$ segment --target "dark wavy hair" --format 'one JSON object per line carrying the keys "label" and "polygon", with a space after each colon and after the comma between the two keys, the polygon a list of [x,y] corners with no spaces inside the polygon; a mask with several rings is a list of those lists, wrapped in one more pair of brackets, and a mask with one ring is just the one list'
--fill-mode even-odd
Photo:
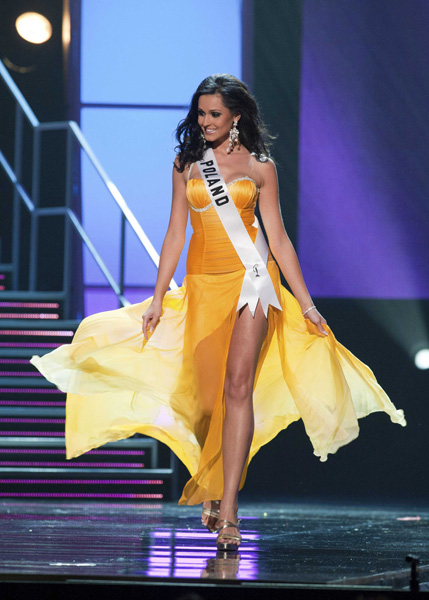
{"label": "dark wavy hair", "polygon": [[256,158],[263,161],[269,154],[270,140],[275,139],[268,132],[260,116],[258,105],[245,84],[234,76],[227,74],[215,74],[206,78],[201,82],[193,96],[188,114],[179,124],[176,130],[176,136],[178,143],[175,149],[178,155],[179,166],[174,165],[179,172],[183,172],[186,166],[198,160],[202,159],[204,151],[204,140],[201,134],[201,129],[198,123],[198,102],[201,95],[214,94],[220,94],[224,105],[234,114],[239,112],[241,116],[239,123],[239,139],[241,144],[247,148],[250,152],[255,154]]}

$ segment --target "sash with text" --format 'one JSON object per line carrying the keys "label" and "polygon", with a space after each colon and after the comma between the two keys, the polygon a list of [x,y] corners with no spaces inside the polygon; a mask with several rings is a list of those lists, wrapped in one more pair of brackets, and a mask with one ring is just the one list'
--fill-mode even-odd
{"label": "sash with text", "polygon": [[254,244],[230,195],[226,184],[219,170],[213,150],[209,147],[205,152],[203,159],[196,163],[199,169],[212,203],[223,225],[228,236],[245,268],[245,272],[240,296],[237,306],[237,310],[248,304],[253,317],[259,300],[266,317],[269,304],[282,311],[270,276],[266,267],[268,256],[268,247],[256,215],[253,226],[257,228],[257,236]]}

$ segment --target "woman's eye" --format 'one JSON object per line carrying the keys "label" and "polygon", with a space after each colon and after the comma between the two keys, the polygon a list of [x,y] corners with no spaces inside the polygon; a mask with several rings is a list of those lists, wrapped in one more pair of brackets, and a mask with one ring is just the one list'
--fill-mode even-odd
{"label": "woman's eye", "polygon": [[219,117],[220,115],[221,114],[217,112],[213,112],[212,115],[214,117]]}

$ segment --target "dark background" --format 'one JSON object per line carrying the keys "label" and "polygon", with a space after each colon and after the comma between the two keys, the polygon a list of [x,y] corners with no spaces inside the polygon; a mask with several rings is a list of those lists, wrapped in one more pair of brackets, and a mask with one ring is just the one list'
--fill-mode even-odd
{"label": "dark background", "polygon": [[[373,370],[379,382],[397,407],[404,409],[408,423],[406,429],[392,424],[386,414],[374,414],[360,421],[361,431],[359,438],[321,463],[314,455],[301,421],[293,424],[257,454],[249,470],[242,498],[266,498],[381,503],[426,503],[429,491],[428,464],[429,443],[424,429],[429,420],[428,385],[428,371],[417,371],[411,358],[403,348],[393,342],[388,330],[401,326],[408,315],[413,313],[415,301],[387,300],[365,300],[313,298],[339,340]],[[277,163],[281,194],[280,198],[285,225],[292,242],[296,244],[297,229],[300,66],[302,0],[270,0],[270,11],[262,0],[253,0],[253,27],[253,89],[271,131],[278,136],[273,146],[273,155]],[[429,301],[418,301],[427,326],[429,322]],[[369,315],[384,315],[390,315],[379,322]],[[323,256],[317,256],[314,260],[323,260]]]}
{"label": "dark background", "polygon": [[[301,422],[293,424],[257,454],[251,465],[242,497],[249,499],[275,499],[282,500],[425,504],[429,492],[428,475],[429,436],[425,430],[429,420],[428,385],[428,371],[417,371],[408,353],[393,341],[388,329],[406,325],[407,317],[415,308],[416,301],[313,299],[340,341],[372,369],[396,406],[404,409],[408,423],[406,428],[392,425],[385,414],[376,414],[360,421],[361,433],[359,438],[322,463],[312,454],[312,449]],[[245,26],[243,49],[246,53],[244,75],[257,99],[270,131],[277,136],[272,151],[277,163],[281,194],[282,211],[286,227],[292,241],[296,243],[298,188],[298,150],[301,26],[302,5],[300,0],[244,1],[243,15]],[[7,55],[15,62],[34,60],[37,76],[10,72],[41,121],[72,119],[73,96],[77,91],[68,87],[70,56],[63,57],[60,40],[54,38],[30,60],[24,49],[19,50],[7,25],[15,12],[20,13],[29,3],[13,0],[2,0],[1,9],[0,51],[2,60]],[[3,253],[6,260],[8,251],[8,216],[5,211],[8,194],[2,172],[0,178],[1,235],[4,241]],[[55,204],[63,193],[61,173],[52,173],[43,180],[46,187],[45,202]],[[58,24],[62,13],[61,2],[54,0],[30,3],[34,11],[43,4],[43,12]],[[59,242],[52,237],[48,249],[53,256],[52,269],[45,273],[46,290],[57,284],[58,271],[55,267],[55,249]],[[1,146],[7,146],[14,125],[1,118]],[[417,301],[427,327],[429,321],[429,302]],[[71,68],[78,69],[78,39],[75,31],[74,44],[75,61]],[[0,98],[0,114],[4,115],[8,100],[3,94]],[[180,483],[184,484],[187,478],[187,470],[180,466]],[[55,154],[55,138],[47,151]],[[385,315],[382,321],[376,315]]]}

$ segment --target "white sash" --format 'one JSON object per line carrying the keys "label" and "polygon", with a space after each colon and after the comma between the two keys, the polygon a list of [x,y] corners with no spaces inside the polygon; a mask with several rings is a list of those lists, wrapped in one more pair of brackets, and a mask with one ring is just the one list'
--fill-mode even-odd
{"label": "white sash", "polygon": [[209,147],[205,152],[203,159],[196,162],[206,186],[212,204],[216,210],[228,236],[245,268],[245,272],[240,297],[237,306],[237,310],[248,304],[253,317],[259,300],[266,316],[270,304],[282,311],[271,278],[266,267],[268,256],[268,247],[256,216],[253,226],[258,228],[255,244],[252,240],[230,195],[226,184],[219,170],[213,150]]}

